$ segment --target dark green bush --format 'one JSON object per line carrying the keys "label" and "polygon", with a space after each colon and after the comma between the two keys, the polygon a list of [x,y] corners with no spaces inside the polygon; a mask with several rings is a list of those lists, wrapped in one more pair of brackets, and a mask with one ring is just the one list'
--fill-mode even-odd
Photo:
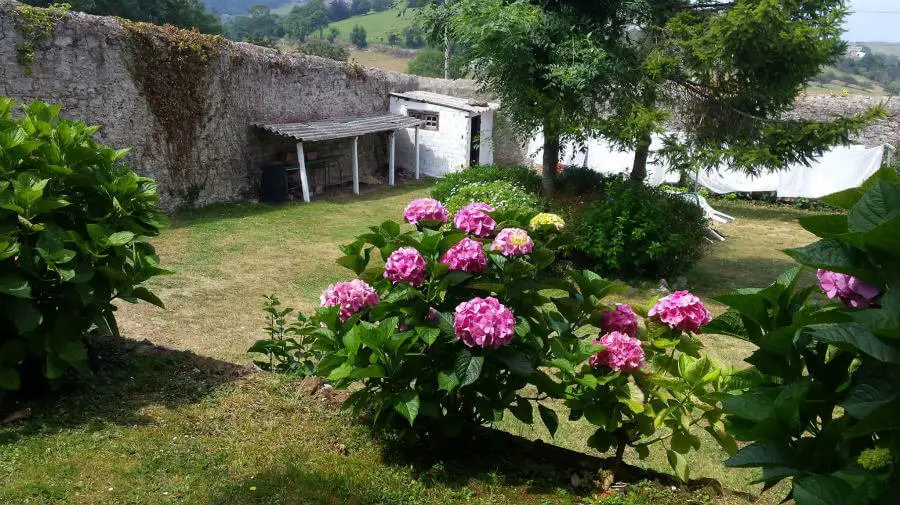
{"label": "dark green bush", "polygon": [[541,201],[536,195],[512,183],[503,181],[493,181],[491,182],[475,182],[457,189],[444,203],[450,212],[455,212],[464,206],[474,202],[482,202],[490,204],[499,212],[503,214],[522,214],[529,218],[541,211]]}
{"label": "dark green bush", "polygon": [[5,392],[40,383],[42,376],[55,385],[70,370],[87,370],[87,353],[82,339],[93,326],[116,335],[117,331],[113,302],[118,299],[134,303],[141,299],[162,306],[158,298],[139,284],[162,272],[152,246],[140,237],[155,236],[166,221],[156,204],[158,198],[154,180],[139,176],[118,162],[127,152],[100,145],[91,139],[97,128],[59,118],[60,107],[37,102],[24,106],[18,118],[13,120],[14,101],[0,96],[0,399]]}
{"label": "dark green bush", "polygon": [[533,170],[524,166],[500,167],[493,165],[477,165],[446,175],[441,181],[436,184],[431,193],[432,197],[444,203],[456,193],[459,188],[473,183],[503,181],[511,183],[533,194],[537,194],[541,187],[541,176]]}
{"label": "dark green bush", "polygon": [[685,272],[702,257],[707,223],[701,208],[675,195],[631,181],[609,181],[602,195],[588,205],[576,220],[572,236],[574,253],[588,264],[607,275],[631,278],[656,279]]}
{"label": "dark green bush", "polygon": [[594,170],[580,167],[565,167],[563,171],[557,175],[554,182],[556,192],[560,197],[571,196],[581,196],[602,193],[607,182],[621,179],[615,175],[605,175]]}

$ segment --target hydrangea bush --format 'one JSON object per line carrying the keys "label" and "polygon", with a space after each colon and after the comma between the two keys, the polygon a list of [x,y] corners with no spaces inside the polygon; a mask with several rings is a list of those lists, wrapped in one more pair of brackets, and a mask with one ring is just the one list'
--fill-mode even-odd
{"label": "hydrangea bush", "polygon": [[59,118],[61,107],[35,102],[18,108],[11,99],[0,97],[0,400],[8,390],[19,390],[45,383],[56,385],[72,371],[88,371],[88,354],[83,338],[94,327],[117,335],[115,300],[137,303],[140,299],[161,306],[162,302],[141,283],[164,272],[147,237],[154,237],[167,222],[157,205],[158,197],[154,180],[140,176],[119,161],[128,153],[99,144],[92,138],[98,127]]}
{"label": "hydrangea bush", "polygon": [[[314,344],[298,352],[317,353],[321,357],[314,372],[338,388],[354,387],[347,404],[359,411],[371,412],[376,427],[398,429],[419,442],[463,435],[477,427],[500,421],[507,413],[530,425],[538,417],[553,435],[561,419],[556,410],[567,406],[571,420],[585,417],[598,427],[589,444],[601,452],[615,448],[619,457],[629,445],[645,456],[650,443],[667,443],[673,468],[680,477],[688,478],[684,454],[700,446],[693,428],[706,427],[727,444],[731,442],[720,429],[722,374],[702,355],[696,327],[709,319],[697,297],[681,292],[659,301],[648,318],[646,310],[604,301],[622,288],[588,271],[569,271],[560,276],[555,255],[544,244],[565,225],[557,216],[530,214],[515,222],[498,218],[494,205],[473,201],[451,216],[435,200],[416,200],[403,213],[408,229],[391,220],[373,228],[345,247],[338,263],[351,269],[358,278],[328,287],[314,316],[301,316],[300,333]],[[372,261],[374,255],[384,260],[384,267]]]}
{"label": "hydrangea bush", "polygon": [[[717,298],[730,309],[706,327],[707,331],[734,336],[758,347],[746,361],[753,367],[742,374],[751,384],[744,394],[725,401],[730,432],[748,444],[726,462],[729,466],[762,468],[759,480],[768,488],[785,479],[791,480],[790,496],[798,505],[896,503],[900,489],[900,377],[900,176],[886,167],[863,186],[824,198],[823,203],[847,210],[845,214],[802,217],[799,224],[822,239],[808,246],[787,251],[800,264],[763,289],[747,289]],[[817,285],[804,285],[804,269],[817,269]],[[819,290],[825,297],[810,297]]]}

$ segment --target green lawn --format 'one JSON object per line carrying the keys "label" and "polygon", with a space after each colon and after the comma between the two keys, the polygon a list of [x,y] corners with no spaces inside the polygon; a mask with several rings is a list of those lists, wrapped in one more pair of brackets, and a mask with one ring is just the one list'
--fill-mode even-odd
{"label": "green lawn", "polygon": [[402,30],[413,23],[416,19],[417,9],[407,9],[402,15],[398,9],[391,9],[380,12],[374,12],[366,15],[353,17],[329,24],[329,27],[337,28],[340,32],[339,38],[348,41],[353,26],[360,25],[365,29],[367,34],[367,43],[372,44],[382,44],[387,45],[387,35],[390,30],[395,29],[402,34]]}
{"label": "green lawn", "polygon": [[[320,397],[310,398],[295,381],[247,369],[247,347],[260,336],[262,294],[277,292],[288,305],[310,310],[327,284],[347,277],[346,271],[333,263],[339,246],[371,224],[398,218],[408,200],[427,194],[428,184],[415,184],[312,203],[275,206],[252,204],[218,206],[177,215],[173,227],[154,241],[165,265],[177,273],[153,281],[152,287],[168,305],[166,312],[146,305],[121,307],[120,325],[128,340],[96,340],[95,374],[59,394],[20,407],[30,407],[30,418],[0,427],[0,503],[63,504],[187,503],[194,504],[422,504],[477,503],[518,504],[583,503],[587,490],[572,490],[567,476],[543,465],[492,450],[480,455],[477,464],[446,462],[425,468],[392,458],[388,445],[373,438],[364,427]],[[736,287],[766,284],[791,263],[777,250],[807,243],[813,238],[794,223],[802,210],[750,206],[739,202],[714,202],[715,207],[739,219],[718,228],[730,239],[712,246],[706,258],[687,277],[688,287],[704,298]],[[696,477],[714,477],[735,491],[759,491],[745,484],[751,472],[723,470],[721,453],[710,446],[692,458]],[[706,335],[707,350],[721,362],[737,365],[749,350],[730,339]],[[707,497],[640,488],[641,497],[630,503],[678,504],[708,502]],[[585,427],[577,425],[561,432],[554,444],[584,450]],[[501,427],[527,437],[548,439],[541,429],[507,423]],[[644,300],[655,293],[653,284],[632,291],[628,299]],[[664,471],[667,465],[655,455],[646,465]],[[715,501],[719,504],[746,504],[733,496]],[[763,502],[776,502],[781,496],[766,494]]]}

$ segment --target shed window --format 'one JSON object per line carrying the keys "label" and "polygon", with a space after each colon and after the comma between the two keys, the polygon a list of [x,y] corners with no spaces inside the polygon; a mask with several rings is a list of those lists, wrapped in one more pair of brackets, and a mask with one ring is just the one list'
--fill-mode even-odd
{"label": "shed window", "polygon": [[439,130],[439,118],[440,116],[438,112],[426,111],[408,110],[407,115],[414,118],[422,120],[424,124],[422,128],[426,130]]}

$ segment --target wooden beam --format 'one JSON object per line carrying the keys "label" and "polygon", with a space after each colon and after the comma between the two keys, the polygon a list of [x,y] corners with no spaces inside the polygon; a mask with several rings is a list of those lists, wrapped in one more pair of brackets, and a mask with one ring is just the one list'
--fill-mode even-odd
{"label": "wooden beam", "polygon": [[298,159],[299,171],[303,201],[309,203],[310,201],[310,197],[308,180],[305,162],[305,157],[304,148],[302,142],[297,142],[296,146]]}
{"label": "wooden beam", "polygon": [[420,180],[420,170],[419,147],[419,127],[415,127],[414,140],[415,147],[414,152],[415,150],[415,176],[416,180]]}
{"label": "wooden beam", "polygon": [[391,187],[395,185],[395,141],[396,131],[391,131],[389,135],[389,166],[388,183]]}
{"label": "wooden beam", "polygon": [[359,136],[353,138],[353,180],[353,193],[357,195],[360,193],[359,186],[359,174],[358,151],[358,144]]}

